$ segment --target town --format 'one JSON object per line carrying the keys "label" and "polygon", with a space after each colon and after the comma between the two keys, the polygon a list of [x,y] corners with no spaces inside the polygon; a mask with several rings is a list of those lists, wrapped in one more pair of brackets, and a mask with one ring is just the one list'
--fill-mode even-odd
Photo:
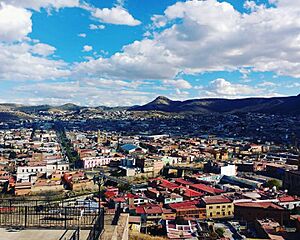
{"label": "town", "polygon": [[[68,119],[62,114],[59,120],[48,119],[12,121],[3,122],[0,132],[1,198],[3,203],[9,199],[13,201],[65,201],[68,205],[83,209],[82,215],[91,213],[87,209],[104,208],[104,222],[110,219],[116,221],[115,225],[122,224],[122,239],[161,239],[242,239],[246,238],[267,239],[299,239],[300,223],[300,169],[298,134],[288,132],[283,123],[280,127],[282,130],[259,139],[259,135],[246,137],[234,131],[231,125],[235,117],[227,115],[228,121],[218,125],[219,131],[227,132],[229,136],[214,134],[208,130],[206,135],[203,127],[198,132],[196,125],[187,126],[179,122],[168,125],[164,117],[153,120],[142,117],[135,119],[119,120],[125,127],[114,131],[106,127],[113,125],[103,123],[96,130],[96,125],[79,119]],[[261,127],[257,127],[258,121],[248,121],[258,131],[270,132],[263,119],[277,119],[283,121],[279,116],[259,116]],[[0,207],[0,225],[5,226],[6,214],[15,214],[16,208]],[[114,230],[104,230],[112,227],[110,223],[103,226],[104,232],[99,239],[113,238]],[[152,120],[165,131],[150,128]],[[131,125],[135,125],[136,133],[131,133]],[[300,121],[296,117],[291,117],[290,121]],[[257,119],[255,114],[250,118]],[[203,116],[203,122],[208,123]],[[177,134],[182,130],[183,134]]]}

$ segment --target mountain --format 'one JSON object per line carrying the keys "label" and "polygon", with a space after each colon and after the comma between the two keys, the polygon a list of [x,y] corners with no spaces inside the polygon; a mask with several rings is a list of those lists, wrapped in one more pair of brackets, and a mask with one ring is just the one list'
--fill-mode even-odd
{"label": "mountain", "polygon": [[142,106],[133,107],[129,110],[134,111],[151,111],[174,112],[183,112],[206,113],[232,113],[245,112],[243,113],[252,112],[262,113],[277,114],[300,114],[300,95],[296,96],[288,97],[260,98],[232,99],[223,99],[219,98],[207,99],[195,99],[183,101],[173,101],[161,95],[151,102],[147,104]]}

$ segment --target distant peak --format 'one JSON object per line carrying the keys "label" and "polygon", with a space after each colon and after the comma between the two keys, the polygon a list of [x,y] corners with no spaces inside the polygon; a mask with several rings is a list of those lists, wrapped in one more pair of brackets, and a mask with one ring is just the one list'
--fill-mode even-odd
{"label": "distant peak", "polygon": [[159,96],[154,100],[161,100],[168,101],[172,101],[170,99],[164,96]]}
{"label": "distant peak", "polygon": [[77,105],[73,103],[67,103],[60,106],[68,106],[77,107]]}
{"label": "distant peak", "polygon": [[163,104],[168,105],[173,101],[168,98],[164,96],[159,96],[151,103],[159,104]]}

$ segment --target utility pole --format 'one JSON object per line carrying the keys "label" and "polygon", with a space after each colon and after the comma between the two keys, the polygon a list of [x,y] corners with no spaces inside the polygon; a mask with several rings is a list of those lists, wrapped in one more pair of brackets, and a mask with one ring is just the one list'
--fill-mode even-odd
{"label": "utility pole", "polygon": [[101,191],[101,186],[103,186],[105,182],[106,179],[103,173],[98,174],[100,175],[95,175],[93,178],[94,185],[95,184],[99,185],[98,186],[98,191],[99,203],[98,207],[99,213],[100,215],[101,207],[101,198],[102,200]]}

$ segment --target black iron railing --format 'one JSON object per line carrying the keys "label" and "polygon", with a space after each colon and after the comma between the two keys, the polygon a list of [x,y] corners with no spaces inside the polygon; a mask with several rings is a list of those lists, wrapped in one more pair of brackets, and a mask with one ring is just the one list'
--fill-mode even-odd
{"label": "black iron railing", "polygon": [[87,240],[98,240],[104,228],[104,212],[102,208],[100,211],[100,214],[96,217],[95,218],[93,222],[94,222],[94,225],[88,236]]}
{"label": "black iron railing", "polygon": [[18,201],[0,200],[0,226],[4,227],[25,228],[44,228],[67,229],[76,229],[79,227],[82,229],[92,229],[94,226],[94,219],[98,217],[101,219],[105,217],[103,211],[99,212],[98,208],[92,208],[80,205],[72,206],[63,206],[63,204],[47,202],[35,201]]}

